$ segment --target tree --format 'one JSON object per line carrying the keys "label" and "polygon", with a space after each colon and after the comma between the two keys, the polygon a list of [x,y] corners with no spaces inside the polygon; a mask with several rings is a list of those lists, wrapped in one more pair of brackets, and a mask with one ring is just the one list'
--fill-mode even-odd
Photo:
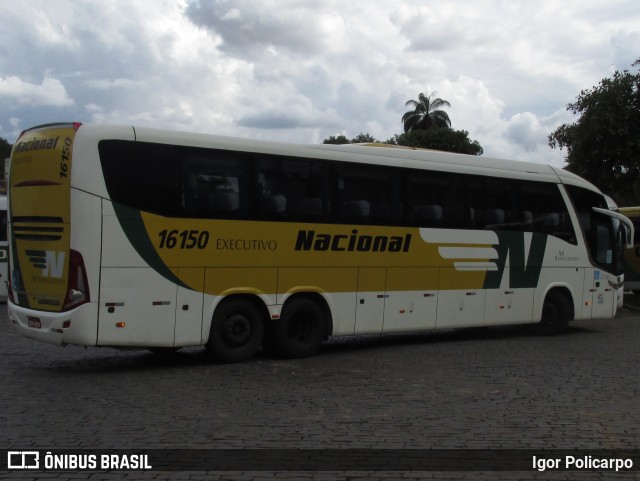
{"label": "tree", "polygon": [[0,138],[0,162],[4,162],[4,159],[9,158],[11,153],[12,147],[12,145],[5,139],[1,137]]}
{"label": "tree", "polygon": [[[448,101],[435,97],[435,91],[429,95],[419,94],[419,100],[411,100],[404,104],[413,106],[414,110],[406,112],[402,118],[405,132],[386,141],[383,143],[403,146],[453,152],[479,156],[483,154],[483,149],[477,141],[469,139],[467,130],[452,130],[449,115],[440,108],[451,106]],[[361,133],[349,141],[344,135],[332,136],[324,140],[323,144],[372,143],[381,143],[369,134]]]}
{"label": "tree", "polygon": [[344,135],[340,135],[338,136],[331,136],[327,139],[323,139],[323,144],[347,144],[351,142]]}
{"label": "tree", "polygon": [[375,143],[378,141],[368,133],[365,134],[363,133],[358,134],[355,138],[351,140],[351,143]]}
{"label": "tree", "polygon": [[368,133],[360,133],[355,137],[351,140],[349,140],[343,135],[335,136],[331,136],[328,138],[323,140],[323,144],[345,144],[354,143],[352,144],[361,143],[374,143],[379,142],[373,137]]}
{"label": "tree", "polygon": [[405,133],[415,130],[426,130],[443,127],[450,128],[451,122],[448,115],[442,108],[451,106],[449,102],[440,98],[434,98],[437,93],[435,91],[428,95],[421,93],[419,95],[418,100],[410,100],[405,103],[405,106],[411,106],[414,110],[407,111],[402,117],[402,121]]}
{"label": "tree", "polygon": [[[6,181],[6,173],[4,172],[5,168],[5,159],[9,158],[11,154],[12,148],[13,146],[5,139],[0,137],[0,174],[4,173],[4,176],[0,176]],[[2,185],[4,190],[5,183],[3,183]]]}
{"label": "tree", "polygon": [[[567,104],[567,110],[581,117],[574,123],[561,125],[547,137],[551,148],[567,149],[566,170],[577,174],[592,182],[622,205],[640,205],[640,199],[638,185],[640,178],[640,74],[625,71],[616,71],[611,78],[602,79],[598,85],[589,90],[583,90],[575,102]],[[633,65],[640,65],[640,58]]]}
{"label": "tree", "polygon": [[455,130],[447,128],[436,128],[428,130],[415,130],[395,136],[389,143],[408,147],[421,148],[475,155],[482,155],[483,150],[478,141],[473,141],[469,139],[467,131],[461,130]]}

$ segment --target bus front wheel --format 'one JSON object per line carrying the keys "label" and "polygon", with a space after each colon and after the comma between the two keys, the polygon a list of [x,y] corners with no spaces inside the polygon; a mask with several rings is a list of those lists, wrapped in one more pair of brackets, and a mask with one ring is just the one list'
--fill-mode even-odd
{"label": "bus front wheel", "polygon": [[213,316],[207,349],[215,359],[225,362],[239,362],[249,359],[255,355],[262,342],[264,327],[263,316],[259,308],[252,302],[240,298],[223,301],[217,308]]}
{"label": "bus front wheel", "polygon": [[269,335],[270,351],[279,356],[286,358],[297,358],[308,357],[316,353],[324,338],[326,329],[324,309],[314,300],[306,297],[298,297],[286,303],[279,319],[272,325]]}
{"label": "bus front wheel", "polygon": [[541,321],[539,325],[539,332],[544,335],[550,335],[559,333],[565,330],[569,322],[573,317],[573,307],[569,298],[560,292],[556,290],[548,293],[544,301]]}

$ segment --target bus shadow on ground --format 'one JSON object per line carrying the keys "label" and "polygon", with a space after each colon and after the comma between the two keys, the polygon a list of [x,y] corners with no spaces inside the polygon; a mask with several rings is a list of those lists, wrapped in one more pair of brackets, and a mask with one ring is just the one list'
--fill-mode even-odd
{"label": "bus shadow on ground", "polygon": [[539,332],[536,325],[523,325],[519,326],[475,327],[443,330],[380,334],[339,338],[328,341],[321,348],[319,355],[345,351],[355,351],[365,349],[392,348],[398,346],[423,345],[449,343],[461,343],[465,342],[510,340],[531,338],[570,337],[587,334],[597,334],[599,330],[576,325],[569,325],[565,331],[552,335],[546,335]]}
{"label": "bus shadow on ground", "polygon": [[[258,364],[267,364],[284,360],[260,351],[253,359],[237,364],[224,364],[212,359],[202,347],[192,347],[174,351],[124,350],[109,348],[99,348],[94,350],[96,355],[91,355],[92,350],[83,350],[61,359],[52,360],[47,366],[40,368],[49,371],[63,371],[67,373],[89,373],[135,371],[149,371],[169,369],[190,369],[202,367],[210,368],[214,367],[223,369],[227,366],[236,366]],[[524,326],[478,327],[444,330],[364,335],[335,338],[324,343],[314,357],[324,357],[339,353],[355,353],[361,351],[378,351],[422,345],[437,345],[445,343],[461,343],[481,341],[509,341],[531,338],[533,343],[536,338],[547,337],[572,337],[599,333],[596,329],[571,324],[564,332],[551,336],[544,336],[536,331],[536,326],[526,325]],[[308,359],[294,360],[285,360],[289,363],[308,363]]]}

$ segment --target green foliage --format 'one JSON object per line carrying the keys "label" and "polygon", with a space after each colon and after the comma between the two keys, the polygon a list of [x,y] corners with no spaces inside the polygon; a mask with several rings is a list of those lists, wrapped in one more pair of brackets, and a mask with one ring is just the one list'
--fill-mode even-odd
{"label": "green foliage", "polygon": [[351,142],[343,135],[338,135],[340,136],[331,136],[328,138],[323,140],[323,144],[347,144]]}
{"label": "green foliage", "polygon": [[[469,139],[467,131],[461,130],[454,130],[447,128],[435,128],[428,130],[414,130],[410,132],[401,134],[397,134],[392,138],[384,142],[387,144],[452,152],[474,155],[482,155],[483,151],[481,146],[477,141]],[[343,135],[329,137],[322,142],[325,144],[344,144],[367,143],[383,143],[378,140],[368,134],[361,133],[354,138],[350,140]]]}
{"label": "green foliage", "polygon": [[323,144],[331,144],[368,143],[374,143],[379,142],[368,133],[361,133],[351,140],[349,140],[343,135],[335,136],[331,136],[328,138],[323,140]]}
{"label": "green foliage", "polygon": [[548,137],[549,145],[553,148],[567,149],[566,170],[580,175],[593,183],[616,200],[619,205],[640,205],[639,189],[640,171],[640,74],[625,70],[615,72],[612,77],[601,80],[599,84],[591,89],[582,91],[575,102],[568,104],[567,109],[580,118],[574,123],[561,125]]}
{"label": "green foliage", "polygon": [[451,106],[449,102],[440,98],[434,98],[437,93],[435,91],[428,95],[420,93],[418,100],[410,100],[405,103],[405,106],[410,106],[414,109],[405,113],[402,118],[405,133],[416,130],[427,130],[435,128],[451,128],[451,122],[447,113],[442,108]]}
{"label": "green foliage", "polygon": [[[405,105],[415,108],[405,113],[402,118],[405,133],[397,135],[383,143],[410,147],[430,149],[481,156],[484,150],[477,141],[469,139],[467,130],[452,130],[448,114],[440,109],[451,106],[449,102],[439,98],[435,98],[436,92],[426,95],[420,92],[418,100],[408,100]],[[382,143],[367,133],[361,133],[351,140],[347,139],[344,135],[332,136],[324,140],[323,144],[372,143]]]}
{"label": "green foliage", "polygon": [[429,149],[481,156],[484,151],[478,141],[469,139],[467,130],[454,130],[447,128],[436,128],[428,130],[414,130],[396,136],[389,142],[398,145],[417,148]]}
{"label": "green foliage", "polygon": [[4,163],[4,159],[9,158],[11,153],[12,147],[12,145],[5,139],[0,137],[0,162]]}
{"label": "green foliage", "polygon": [[369,133],[363,134],[365,133],[361,133],[358,135],[353,139],[352,139],[351,143],[373,143],[377,142],[376,139],[372,137]]}

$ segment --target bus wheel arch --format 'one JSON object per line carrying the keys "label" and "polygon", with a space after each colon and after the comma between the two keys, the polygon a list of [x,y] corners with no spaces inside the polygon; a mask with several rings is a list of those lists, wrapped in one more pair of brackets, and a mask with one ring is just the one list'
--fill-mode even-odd
{"label": "bus wheel arch", "polygon": [[575,314],[574,309],[573,297],[569,289],[565,287],[553,287],[546,293],[542,308],[541,318],[538,329],[541,334],[548,335],[556,334],[565,330],[569,322],[574,319]]}
{"label": "bus wheel arch", "polygon": [[260,347],[263,339],[265,324],[268,315],[268,311],[260,299],[251,295],[229,295],[219,302],[215,309],[212,317],[209,336],[206,347],[209,352],[215,359],[225,362],[240,362],[252,358]]}
{"label": "bus wheel arch", "polygon": [[264,346],[266,350],[280,357],[287,358],[297,358],[308,357],[316,353],[322,342],[332,334],[332,320],[331,311],[324,297],[317,293],[298,293],[288,298],[284,304],[279,318],[271,321],[266,334]]}

